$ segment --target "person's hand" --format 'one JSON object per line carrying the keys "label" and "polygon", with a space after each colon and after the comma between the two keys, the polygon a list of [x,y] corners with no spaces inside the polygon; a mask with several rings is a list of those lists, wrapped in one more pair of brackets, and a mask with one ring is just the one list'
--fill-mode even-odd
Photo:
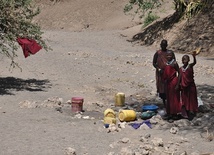
{"label": "person's hand", "polygon": [[197,52],[195,51],[193,51],[192,56],[194,56],[194,58],[197,54]]}
{"label": "person's hand", "polygon": [[163,70],[159,68],[158,67],[158,71],[161,75],[163,72]]}

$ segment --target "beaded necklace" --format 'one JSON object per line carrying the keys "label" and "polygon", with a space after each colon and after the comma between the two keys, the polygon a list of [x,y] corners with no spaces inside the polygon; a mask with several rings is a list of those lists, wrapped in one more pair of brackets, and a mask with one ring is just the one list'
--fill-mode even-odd
{"label": "beaded necklace", "polygon": [[171,61],[166,62],[166,65],[171,65],[175,60],[176,59],[172,59]]}
{"label": "beaded necklace", "polygon": [[189,63],[184,69],[184,65],[182,68],[183,73],[184,72],[188,69],[189,65]]}

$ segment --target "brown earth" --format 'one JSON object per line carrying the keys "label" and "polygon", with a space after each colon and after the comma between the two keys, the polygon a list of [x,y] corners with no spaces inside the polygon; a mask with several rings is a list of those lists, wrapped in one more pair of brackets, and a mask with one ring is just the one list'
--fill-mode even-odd
{"label": "brown earth", "polygon": [[159,48],[159,42],[163,39],[167,39],[171,48],[178,53],[184,53],[192,51],[202,46],[201,56],[213,57],[214,53],[214,32],[214,1],[198,15],[190,20],[182,19],[178,21],[176,19],[176,15],[174,15],[173,4],[172,0],[167,0],[163,1],[162,6],[158,10],[154,11],[160,18],[150,26],[142,30],[143,19],[138,18],[139,16],[134,14],[133,11],[124,15],[123,9],[127,2],[126,0],[114,1],[101,1],[97,2],[97,0],[83,1],[68,1],[70,0],[51,1],[35,0],[42,11],[40,15],[34,19],[45,29],[55,29],[59,30],[62,29],[71,31],[110,30],[119,29],[124,30],[123,35],[129,38],[128,39],[142,44]]}
{"label": "brown earth", "polygon": [[[9,70],[10,61],[1,55],[0,100],[0,140],[1,155],[21,155],[25,154],[34,155],[60,155],[64,154],[71,155],[74,148],[77,155],[107,155],[150,154],[154,155],[177,154],[210,154],[214,153],[213,145],[214,115],[212,107],[214,98],[213,78],[214,74],[213,59],[197,55],[197,64],[195,68],[195,79],[198,91],[198,95],[204,104],[194,121],[183,119],[170,123],[163,120],[158,116],[150,120],[152,124],[152,130],[144,124],[138,129],[134,129],[126,123],[124,128],[118,128],[121,121],[117,120],[116,130],[110,131],[103,126],[103,112],[108,108],[114,109],[117,113],[121,109],[134,109],[140,116],[142,104],[155,104],[162,108],[162,103],[156,94],[154,72],[152,65],[152,57],[159,44],[158,37],[152,46],[141,46],[137,41],[133,43],[127,42],[133,39],[134,34],[142,33],[139,19],[124,15],[122,10],[127,1],[123,0],[112,1],[96,0],[85,1],[81,0],[64,0],[54,3],[50,1],[37,0],[42,12],[34,21],[40,23],[44,31],[44,37],[53,50],[48,52],[43,50],[25,59],[20,48],[16,60],[22,69]],[[83,113],[77,114],[71,112],[71,106],[66,102],[75,96],[80,96],[84,98]],[[126,102],[125,107],[114,107],[114,97],[116,92],[124,92],[126,96]],[[171,1],[166,1],[159,16],[163,17],[173,13]],[[165,34],[170,43],[169,48],[173,47],[173,41],[176,30],[171,33]],[[177,60],[180,66],[182,54],[176,53]],[[138,117],[137,123],[144,121]]]}

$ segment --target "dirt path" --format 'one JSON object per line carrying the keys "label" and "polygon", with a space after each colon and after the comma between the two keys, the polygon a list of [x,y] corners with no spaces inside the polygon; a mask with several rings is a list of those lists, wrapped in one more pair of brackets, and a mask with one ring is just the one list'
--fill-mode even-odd
{"label": "dirt path", "polygon": [[[165,124],[164,128],[144,129],[135,130],[128,126],[119,132],[108,133],[103,127],[102,119],[104,110],[114,104],[114,94],[120,91],[125,93],[128,99],[133,98],[132,102],[136,102],[142,104],[145,102],[160,102],[156,97],[155,91],[154,70],[152,66],[152,57],[156,49],[133,45],[120,35],[122,31],[107,31],[77,32],[55,31],[46,31],[44,37],[48,39],[53,51],[48,52],[42,51],[24,60],[21,50],[18,56],[17,61],[22,68],[22,72],[18,69],[13,70],[13,72],[9,72],[9,64],[8,60],[1,57],[1,85],[0,120],[0,133],[1,143],[0,141],[1,154],[8,155],[12,154],[21,155],[25,154],[56,155],[60,155],[65,153],[65,149],[69,147],[76,149],[76,153],[81,155],[85,154],[92,155],[108,154],[111,152],[119,153],[122,147],[128,147],[134,150],[138,149],[145,144],[139,141],[140,137],[148,133],[152,135],[152,138],[157,137],[162,138],[166,146],[172,142],[171,146],[176,148],[177,152],[198,153],[214,152],[213,146],[214,142],[208,142],[199,135],[205,131],[197,128],[193,129],[183,129],[177,134],[170,134],[169,130],[172,124]],[[213,78],[214,74],[213,65],[213,60],[206,58],[198,57],[198,63],[195,68],[195,79],[202,98],[206,103],[213,103]],[[80,119],[74,118],[70,111],[70,106],[64,102],[74,96],[81,96],[85,99],[84,104],[85,116],[89,116],[91,119]],[[63,104],[62,113],[55,110],[55,97],[63,98]],[[181,54],[175,54],[180,65],[181,59]],[[128,138],[130,142],[124,142],[123,138]],[[163,151],[164,147],[159,149]]]}

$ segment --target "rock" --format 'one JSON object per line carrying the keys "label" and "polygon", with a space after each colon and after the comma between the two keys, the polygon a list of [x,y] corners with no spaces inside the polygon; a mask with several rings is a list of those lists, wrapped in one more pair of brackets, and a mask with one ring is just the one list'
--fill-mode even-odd
{"label": "rock", "polygon": [[180,130],[176,127],[173,127],[170,129],[170,133],[175,134]]}
{"label": "rock", "polygon": [[134,155],[142,155],[142,153],[140,152],[134,152]]}
{"label": "rock", "polygon": [[82,117],[82,115],[78,113],[79,114],[77,114],[73,117],[76,118],[81,119]]}
{"label": "rock", "polygon": [[187,155],[187,152],[185,151],[179,154],[180,155]]}
{"label": "rock", "polygon": [[126,122],[119,122],[118,125],[119,128],[125,128]]}
{"label": "rock", "polygon": [[74,148],[68,147],[67,149],[66,147],[65,154],[68,155],[76,155],[76,150]]}
{"label": "rock", "polygon": [[86,119],[90,119],[90,117],[88,116],[84,116],[81,118]]}
{"label": "rock", "polygon": [[100,102],[95,102],[97,103],[91,103],[97,106],[102,108],[103,106],[104,108],[104,103]]}
{"label": "rock", "polygon": [[63,102],[63,99],[58,97],[52,97],[50,98],[49,98],[42,103],[41,105],[44,107],[50,107],[51,108],[61,106]]}
{"label": "rock", "polygon": [[140,141],[143,142],[148,142],[148,138],[147,140],[143,135],[141,138],[140,136]]}
{"label": "rock", "polygon": [[174,124],[179,127],[186,127],[191,125],[189,124],[191,124],[189,120],[185,119],[180,119],[182,120],[175,121]]}
{"label": "rock", "polygon": [[33,101],[35,102],[31,102],[27,100],[23,101],[19,103],[20,108],[36,108],[40,106],[36,103],[38,102]]}
{"label": "rock", "polygon": [[179,141],[179,143],[183,143],[188,142],[190,141],[186,138],[182,137],[181,138]]}
{"label": "rock", "polygon": [[150,151],[149,153],[149,150],[142,150],[142,151],[141,155],[149,155]]}
{"label": "rock", "polygon": [[151,134],[146,134],[144,137],[147,139],[151,137]]}
{"label": "rock", "polygon": [[117,132],[121,130],[118,130],[116,126],[114,124],[110,124],[108,128],[107,133],[108,133],[112,132],[117,131]]}
{"label": "rock", "polygon": [[140,147],[140,148],[150,151],[154,150],[153,149],[153,146],[149,144],[146,144]]}
{"label": "rock", "polygon": [[63,107],[56,107],[55,110],[61,113],[63,113],[62,108]]}
{"label": "rock", "polygon": [[71,104],[71,100],[67,100],[69,101],[66,101],[66,104]]}
{"label": "rock", "polygon": [[127,143],[130,142],[130,139],[128,138],[124,138],[120,141],[123,143]]}
{"label": "rock", "polygon": [[151,124],[162,124],[163,120],[160,115],[157,115],[153,116],[150,120]]}
{"label": "rock", "polygon": [[155,138],[150,142],[152,142],[154,146],[163,147],[164,145],[162,138]]}

